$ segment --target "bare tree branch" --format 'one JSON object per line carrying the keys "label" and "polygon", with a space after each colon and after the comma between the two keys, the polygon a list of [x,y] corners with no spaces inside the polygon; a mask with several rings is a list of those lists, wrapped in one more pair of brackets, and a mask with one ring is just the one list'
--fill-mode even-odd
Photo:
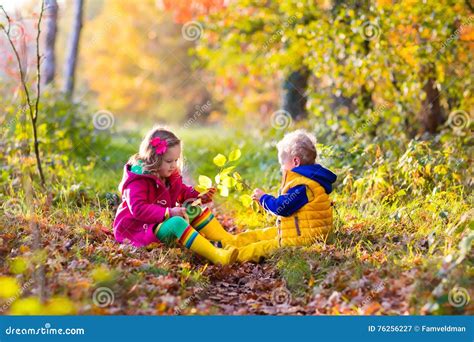
{"label": "bare tree branch", "polygon": [[44,0],[42,2],[41,9],[38,21],[38,30],[36,38],[37,71],[37,93],[34,105],[33,103],[26,79],[26,74],[18,51],[10,35],[11,25],[12,20],[2,5],[0,8],[7,20],[7,27],[0,25],[0,29],[4,32],[14,53],[18,66],[21,84],[24,91],[29,111],[29,115],[32,123],[33,136],[34,140],[34,148],[37,166],[40,177],[42,187],[45,188],[45,177],[42,169],[36,125],[39,106],[40,94],[40,62],[41,60],[39,50],[39,45],[41,30],[41,23],[44,11]]}

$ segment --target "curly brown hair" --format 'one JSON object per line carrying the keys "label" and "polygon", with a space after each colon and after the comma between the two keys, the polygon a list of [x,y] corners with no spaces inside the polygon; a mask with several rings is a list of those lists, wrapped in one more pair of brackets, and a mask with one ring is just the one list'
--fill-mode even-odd
{"label": "curly brown hair", "polygon": [[149,172],[153,174],[157,174],[160,167],[163,159],[163,155],[158,155],[155,150],[155,149],[151,144],[151,140],[158,137],[158,138],[166,140],[168,149],[169,148],[177,145],[181,145],[181,140],[173,133],[167,129],[160,127],[153,127],[145,136],[141,144],[140,145],[139,152],[130,157],[128,164],[136,164],[141,161],[142,163],[143,171]]}

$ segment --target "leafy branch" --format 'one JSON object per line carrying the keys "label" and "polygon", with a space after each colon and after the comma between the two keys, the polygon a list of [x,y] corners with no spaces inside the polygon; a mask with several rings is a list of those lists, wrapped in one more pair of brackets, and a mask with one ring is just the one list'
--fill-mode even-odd
{"label": "leafy branch", "polygon": [[[250,192],[251,188],[241,176],[239,172],[234,171],[237,166],[235,162],[240,159],[242,154],[240,149],[235,149],[229,153],[228,157],[219,153],[213,159],[214,164],[220,168],[214,179],[216,188],[218,189],[221,196],[228,197],[231,190],[233,189],[239,192],[246,190]],[[204,192],[213,187],[214,183],[211,178],[204,175],[199,175],[199,185],[195,188],[200,192]],[[243,194],[238,197],[245,207],[250,207],[253,202],[249,194]]]}

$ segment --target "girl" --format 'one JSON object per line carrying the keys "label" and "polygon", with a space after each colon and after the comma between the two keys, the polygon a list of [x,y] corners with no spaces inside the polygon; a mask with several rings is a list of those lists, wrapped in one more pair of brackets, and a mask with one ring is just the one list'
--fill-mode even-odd
{"label": "girl", "polygon": [[114,234],[117,241],[121,243],[128,240],[135,246],[139,247],[148,245],[154,242],[163,242],[167,244],[175,241],[209,260],[215,264],[227,265],[233,263],[236,259],[239,252],[236,248],[221,249],[215,247],[207,238],[214,241],[233,240],[233,236],[224,229],[213,215],[208,208],[202,208],[191,203],[198,199],[203,203],[211,202],[216,189],[211,189],[202,195],[191,187],[184,184],[180,175],[178,165],[181,155],[181,142],[172,132],[161,128],[154,128],[146,136],[140,146],[139,152],[132,156],[124,168],[123,178],[119,186],[119,190],[122,194],[122,202],[118,208],[114,224]]}

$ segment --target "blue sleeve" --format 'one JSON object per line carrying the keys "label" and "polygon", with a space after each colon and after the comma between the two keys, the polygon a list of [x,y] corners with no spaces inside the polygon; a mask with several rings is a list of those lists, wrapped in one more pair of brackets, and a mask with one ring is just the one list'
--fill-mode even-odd
{"label": "blue sleeve", "polygon": [[278,216],[282,216],[286,217],[291,215],[305,205],[308,201],[306,193],[306,185],[299,185],[292,188],[290,188],[286,194],[276,197],[266,194],[261,197],[260,202],[264,209]]}

